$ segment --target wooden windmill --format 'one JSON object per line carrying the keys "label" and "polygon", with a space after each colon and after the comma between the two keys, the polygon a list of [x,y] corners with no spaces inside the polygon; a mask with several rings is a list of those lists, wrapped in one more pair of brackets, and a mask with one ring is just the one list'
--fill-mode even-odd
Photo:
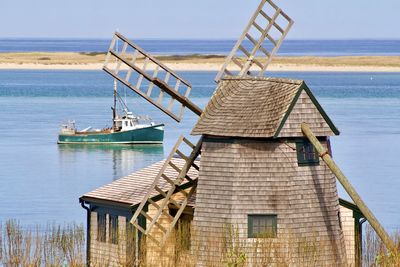
{"label": "wooden windmill", "polygon": [[[336,187],[335,170],[330,165],[319,161],[320,156],[324,162],[329,156],[329,136],[340,134],[334,125],[303,81],[268,78],[262,76],[294,22],[283,11],[270,0],[262,0],[255,13],[215,79],[219,85],[204,111],[188,99],[191,85],[153,57],[118,33],[114,37],[108,53],[104,70],[174,119],[180,122],[185,107],[201,117],[191,133],[201,136],[197,144],[193,144],[184,137],[180,137],[150,188],[144,194],[142,202],[135,208],[131,223],[150,240],[162,247],[174,229],[180,217],[184,212],[190,199],[196,194],[196,206],[194,216],[194,223],[196,234],[193,238],[198,254],[199,265],[218,265],[227,248],[223,237],[227,224],[235,227],[249,262],[259,264],[259,254],[252,247],[260,240],[269,240],[274,247],[274,258],[292,256],[295,263],[305,252],[298,248],[310,240],[320,251],[320,257],[311,259],[315,265],[332,266],[345,264],[345,253],[339,213],[338,195]],[[393,243],[353,189],[341,178],[342,184],[390,249],[394,247]],[[185,161],[182,168],[176,166],[172,160],[175,156]],[[115,46],[117,38],[123,42],[122,50],[117,53]],[[177,173],[173,176],[165,174],[166,169],[172,167]],[[190,177],[191,170],[199,170],[199,178]],[[191,152],[184,155],[182,146],[189,147]],[[176,211],[172,215],[166,208],[172,205]],[[138,222],[141,217],[146,219],[145,227]],[[146,69],[152,64],[152,74]],[[198,159],[201,152],[200,167]],[[179,195],[179,201],[174,196]]]}

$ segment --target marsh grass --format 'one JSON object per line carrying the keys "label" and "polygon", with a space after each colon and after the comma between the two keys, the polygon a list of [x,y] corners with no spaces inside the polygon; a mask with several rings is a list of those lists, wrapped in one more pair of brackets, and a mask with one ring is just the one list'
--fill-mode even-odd
{"label": "marsh grass", "polygon": [[83,227],[74,224],[65,226],[55,225],[48,225],[44,230],[40,230],[38,227],[34,230],[25,230],[18,221],[10,220],[5,223],[0,225],[0,266],[73,266],[71,267],[85,266],[85,239]]}

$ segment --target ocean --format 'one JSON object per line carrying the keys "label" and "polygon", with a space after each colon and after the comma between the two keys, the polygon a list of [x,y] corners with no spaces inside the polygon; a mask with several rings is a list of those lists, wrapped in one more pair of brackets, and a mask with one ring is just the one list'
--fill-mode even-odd
{"label": "ocean", "polygon": [[[72,71],[0,70],[0,222],[9,219],[16,219],[28,228],[37,224],[44,226],[51,223],[85,223],[86,213],[79,205],[78,198],[83,194],[164,158],[169,152],[180,134],[188,135],[198,117],[186,110],[183,122],[178,124],[127,89],[126,94],[128,104],[135,113],[150,115],[155,121],[166,123],[164,146],[76,146],[56,144],[57,134],[61,123],[71,119],[76,121],[78,128],[111,126],[112,89],[113,81],[106,73],[99,71]],[[272,72],[270,76],[287,77],[305,80],[341,132],[340,136],[331,139],[334,158],[376,216],[391,231],[398,230],[400,226],[400,173],[398,158],[400,147],[400,73],[352,73]],[[200,106],[204,107],[215,89],[214,72],[181,72],[182,76],[193,84],[191,99]],[[343,189],[339,187],[340,196],[349,200]],[[119,90],[125,95],[123,87]]]}
{"label": "ocean", "polygon": [[[369,55],[373,56],[386,55],[400,55],[400,40],[286,40],[279,51],[279,56],[352,56]],[[0,39],[0,52],[84,52],[88,53],[93,52],[107,52],[112,36],[109,39],[26,39],[16,38]],[[231,50],[237,40],[139,40],[131,39],[151,53],[162,55],[188,55],[192,54],[213,55],[227,55]],[[249,43],[244,43],[245,48],[251,45]]]}

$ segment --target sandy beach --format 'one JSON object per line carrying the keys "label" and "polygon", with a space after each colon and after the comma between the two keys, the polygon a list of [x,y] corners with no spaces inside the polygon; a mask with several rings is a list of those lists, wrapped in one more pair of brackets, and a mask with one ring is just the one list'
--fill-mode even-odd
{"label": "sandy beach", "polygon": [[[271,71],[286,71],[339,72],[400,72],[400,56],[354,56],[332,57],[279,57],[275,58],[268,69]],[[0,53],[0,69],[25,69],[48,70],[101,70],[105,57],[104,53],[42,53]],[[182,71],[218,71],[223,63],[225,57],[221,56],[190,55],[188,56],[157,56],[160,60],[173,70]],[[154,68],[150,64],[149,69]]]}

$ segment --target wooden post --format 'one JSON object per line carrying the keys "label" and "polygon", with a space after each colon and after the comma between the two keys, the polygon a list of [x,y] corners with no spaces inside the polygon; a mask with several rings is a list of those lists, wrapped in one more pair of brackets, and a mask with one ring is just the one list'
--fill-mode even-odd
{"label": "wooden post", "polygon": [[355,267],[362,267],[362,223],[361,219],[364,220],[364,218],[362,218],[358,215],[354,216],[353,215],[354,221],[355,241]]}
{"label": "wooden post", "polygon": [[306,136],[316,149],[322,159],[327,165],[330,169],[335,175],[346,191],[360,210],[381,239],[382,241],[390,252],[395,253],[397,249],[395,244],[376,218],[363,201],[354,188],[340,169],[333,160],[329,154],[326,148],[324,148],[313,133],[310,128],[306,123],[302,123],[301,128],[304,135]]}

